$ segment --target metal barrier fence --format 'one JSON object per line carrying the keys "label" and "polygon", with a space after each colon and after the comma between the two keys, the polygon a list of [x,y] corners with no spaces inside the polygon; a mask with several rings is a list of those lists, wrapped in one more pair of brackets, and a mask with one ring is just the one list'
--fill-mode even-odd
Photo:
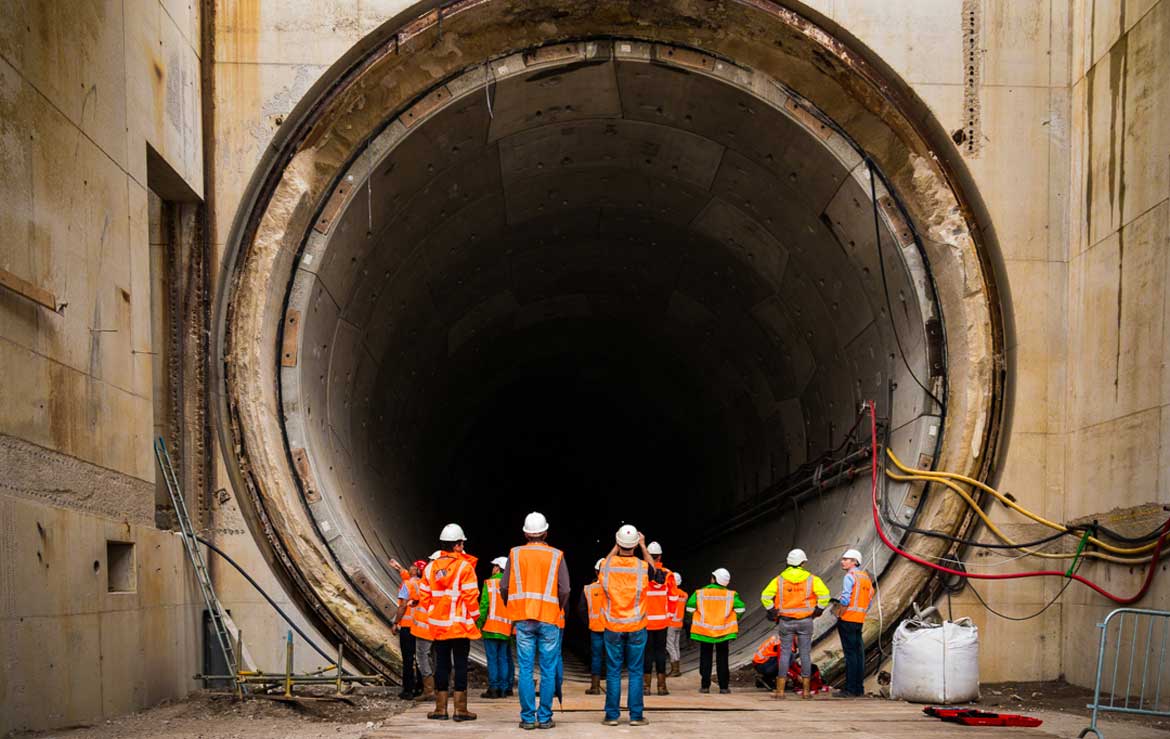
{"label": "metal barrier fence", "polygon": [[[1092,708],[1091,724],[1078,735],[1082,738],[1091,733],[1102,739],[1103,735],[1097,725],[1100,712],[1105,711],[1154,716],[1170,716],[1170,666],[1166,661],[1167,647],[1170,643],[1170,611],[1129,608],[1119,608],[1110,612],[1098,627],[1101,631],[1093,702],[1086,707]],[[1108,698],[1105,702],[1103,683],[1108,672]],[[1169,695],[1164,697],[1160,691],[1165,677]]]}

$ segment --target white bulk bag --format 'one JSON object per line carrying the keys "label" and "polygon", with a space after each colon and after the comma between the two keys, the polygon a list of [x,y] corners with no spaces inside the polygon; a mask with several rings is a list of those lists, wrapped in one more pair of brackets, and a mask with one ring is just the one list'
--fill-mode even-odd
{"label": "white bulk bag", "polygon": [[952,704],[979,700],[978,631],[970,618],[962,618],[954,622],[930,622],[920,619],[907,619],[897,627],[893,640],[893,661],[891,687],[891,698],[919,703]]}

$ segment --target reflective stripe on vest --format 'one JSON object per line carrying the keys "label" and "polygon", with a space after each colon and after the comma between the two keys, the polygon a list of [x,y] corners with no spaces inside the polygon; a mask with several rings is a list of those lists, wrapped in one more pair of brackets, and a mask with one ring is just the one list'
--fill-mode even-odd
{"label": "reflective stripe on vest", "polygon": [[[544,544],[529,544],[513,548],[510,553],[508,597],[508,609],[513,620],[533,620],[555,624],[561,624],[560,603],[556,590],[558,575],[563,556],[561,551]],[[547,571],[542,574],[542,582],[528,582],[522,562],[527,568],[540,570],[541,559],[547,555]]]}
{"label": "reflective stripe on vest", "polygon": [[[631,632],[646,627],[646,605],[643,593],[648,571],[648,565],[643,560],[635,560],[636,564],[632,567],[614,565],[612,556],[606,558],[600,571],[600,581],[607,600],[601,611],[605,621],[607,630],[622,632]],[[625,581],[631,574],[634,578],[632,603],[619,603],[617,609],[614,608],[614,587],[620,585],[625,586],[629,584]],[[628,599],[628,592],[622,592],[617,594],[622,602]]]}
{"label": "reflective stripe on vest", "polygon": [[507,635],[512,634],[512,620],[507,618],[507,614],[500,591],[500,578],[493,578],[486,581],[485,586],[488,593],[488,611],[482,629],[492,633]]}
{"label": "reflective stripe on vest", "polygon": [[775,605],[779,610],[780,615],[789,618],[798,619],[810,616],[814,613],[817,602],[813,586],[813,576],[810,574],[803,582],[803,594],[799,593],[802,583],[793,583],[782,577],[779,578],[783,584],[777,591],[775,598]]}
{"label": "reflective stripe on vest", "polygon": [[584,588],[584,596],[586,600],[588,615],[589,631],[600,632],[605,630],[605,621],[603,613],[604,592],[600,582],[594,582]]}
{"label": "reflective stripe on vest", "polygon": [[872,599],[874,591],[872,581],[865,571],[859,569],[852,572],[854,579],[853,587],[851,592],[849,605],[842,611],[840,619],[844,621],[860,623],[864,622],[867,611]]}
{"label": "reflective stripe on vest", "polygon": [[692,633],[713,637],[721,637],[738,631],[737,617],[734,611],[735,591],[710,588],[704,588],[696,591],[696,607],[692,622]]}

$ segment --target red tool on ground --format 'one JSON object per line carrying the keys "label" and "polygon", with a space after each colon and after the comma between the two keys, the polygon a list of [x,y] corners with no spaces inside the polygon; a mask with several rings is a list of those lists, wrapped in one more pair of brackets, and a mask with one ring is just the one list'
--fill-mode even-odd
{"label": "red tool on ground", "polygon": [[1037,727],[1043,723],[1041,719],[1017,714],[1003,714],[953,706],[928,706],[923,709],[924,714],[949,722],[970,726],[1001,726],[1024,727]]}

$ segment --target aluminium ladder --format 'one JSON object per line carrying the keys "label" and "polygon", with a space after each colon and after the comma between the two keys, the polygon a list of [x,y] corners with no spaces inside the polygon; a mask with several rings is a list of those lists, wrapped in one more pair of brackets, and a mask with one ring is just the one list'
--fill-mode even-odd
{"label": "aluminium ladder", "polygon": [[179,522],[181,533],[188,557],[195,571],[205,606],[210,616],[229,674],[236,675],[238,671],[232,640],[228,632],[223,608],[214,591],[177,477],[164,439],[160,436],[155,441],[154,450]]}

